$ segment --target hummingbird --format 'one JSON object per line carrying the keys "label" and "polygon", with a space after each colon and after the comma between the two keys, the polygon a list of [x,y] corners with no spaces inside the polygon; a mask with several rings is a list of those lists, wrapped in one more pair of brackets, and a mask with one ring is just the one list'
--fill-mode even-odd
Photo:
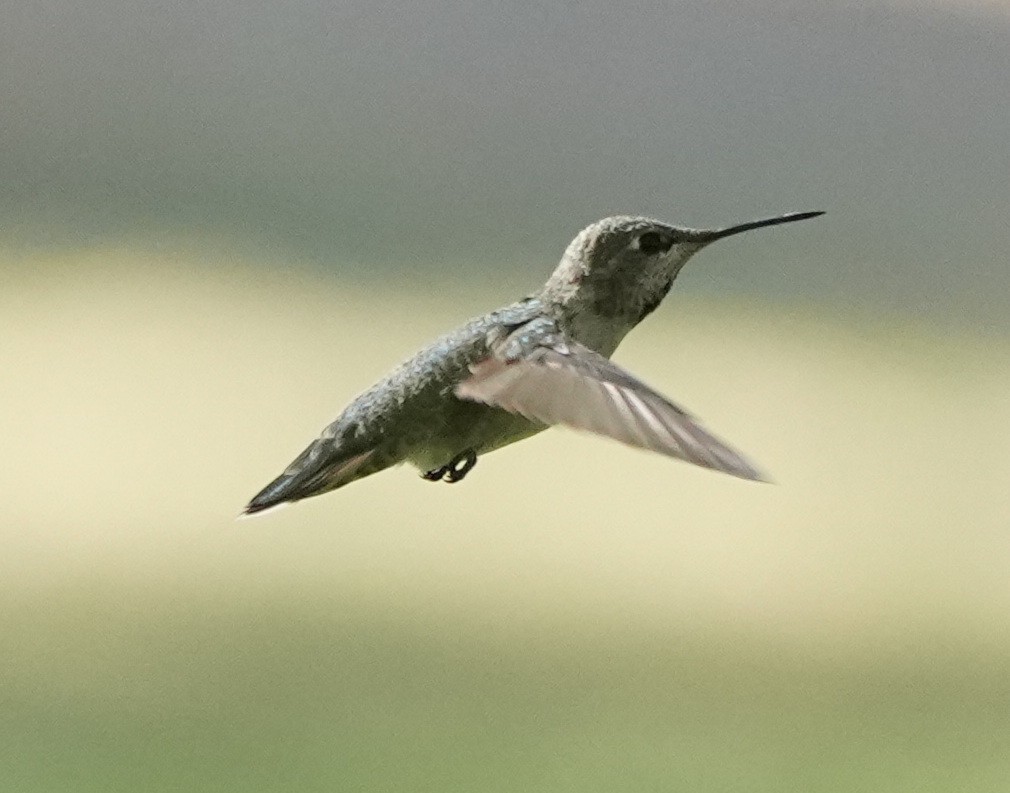
{"label": "hummingbird", "polygon": [[716,229],[683,228],[645,217],[612,216],[587,226],[571,241],[543,289],[516,302],[473,319],[430,343],[353,401],[278,477],[254,496],[243,511],[248,514],[323,494],[405,461],[414,465],[428,482],[462,482],[482,455],[558,424],[587,431],[740,478],[761,481],[764,477],[746,458],[709,432],[689,413],[609,359],[625,335],[659,306],[687,260],[710,243],[745,231],[817,217],[821,211],[791,213]]}

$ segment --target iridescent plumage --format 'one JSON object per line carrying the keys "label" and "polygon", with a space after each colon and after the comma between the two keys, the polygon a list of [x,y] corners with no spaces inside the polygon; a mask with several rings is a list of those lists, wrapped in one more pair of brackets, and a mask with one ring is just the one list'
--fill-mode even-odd
{"label": "iridescent plumage", "polygon": [[662,301],[685,262],[708,243],[741,231],[818,216],[819,212],[792,214],[718,230],[681,229],[649,218],[621,216],[606,218],[586,228],[571,242],[544,288],[533,296],[474,319],[431,343],[357,398],[281,474],[250,501],[244,512],[251,513],[323,493],[402,462],[412,462],[428,480],[457,482],[467,474],[479,456],[557,424],[586,430],[745,479],[761,479],[760,473],[746,459],[700,426],[690,415],[609,359],[623,337]]}

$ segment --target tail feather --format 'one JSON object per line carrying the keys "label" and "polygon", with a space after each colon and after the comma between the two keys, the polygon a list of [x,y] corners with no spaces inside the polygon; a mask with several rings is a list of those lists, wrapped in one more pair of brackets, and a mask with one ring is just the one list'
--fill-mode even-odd
{"label": "tail feather", "polygon": [[362,466],[373,456],[375,448],[349,457],[340,454],[338,449],[334,449],[332,439],[319,439],[311,445],[280,475],[253,497],[243,510],[243,515],[251,515],[284,504],[327,492],[348,483],[357,477]]}

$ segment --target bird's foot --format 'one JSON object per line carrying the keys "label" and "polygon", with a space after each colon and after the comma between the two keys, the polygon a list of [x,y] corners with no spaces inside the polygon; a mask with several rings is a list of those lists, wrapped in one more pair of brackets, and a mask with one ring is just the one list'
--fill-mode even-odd
{"label": "bird's foot", "polygon": [[477,460],[477,453],[472,449],[468,449],[457,456],[447,465],[448,470],[445,472],[444,481],[451,483],[455,483],[462,480],[476,464]]}
{"label": "bird's foot", "polygon": [[472,449],[468,449],[455,457],[447,464],[439,468],[428,471],[421,474],[422,478],[428,481],[444,481],[448,483],[455,483],[461,481],[477,463],[477,453]]}

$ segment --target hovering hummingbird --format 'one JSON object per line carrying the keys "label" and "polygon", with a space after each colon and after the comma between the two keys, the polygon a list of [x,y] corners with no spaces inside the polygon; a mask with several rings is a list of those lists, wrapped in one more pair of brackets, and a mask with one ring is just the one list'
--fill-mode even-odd
{"label": "hovering hummingbird", "polygon": [[659,306],[685,262],[709,243],[744,231],[816,217],[824,213],[802,211],[714,230],[681,228],[643,217],[617,216],[602,219],[581,231],[566,249],[558,266],[540,292],[474,319],[431,343],[357,398],[281,474],[250,501],[244,514],[322,494],[402,462],[412,462],[427,481],[459,482],[472,470],[479,456],[558,424],[586,430],[745,479],[760,480],[762,476],[752,464],[698,424],[695,418],[609,359],[626,334]]}

